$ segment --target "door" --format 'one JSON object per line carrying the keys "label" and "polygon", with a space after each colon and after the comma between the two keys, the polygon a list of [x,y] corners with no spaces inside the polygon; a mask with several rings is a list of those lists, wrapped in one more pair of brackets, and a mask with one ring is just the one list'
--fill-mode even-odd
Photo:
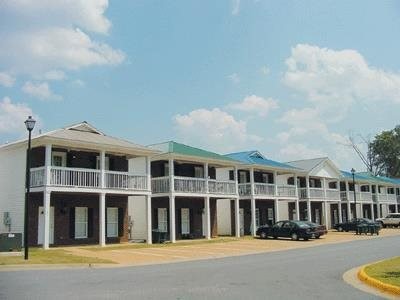
{"label": "door", "polygon": [[[44,241],[44,214],[44,208],[45,207],[41,206],[38,209],[38,244],[42,245]],[[49,238],[49,244],[53,244],[54,242],[54,208],[52,205],[50,208],[50,219]]]}
{"label": "door", "polygon": [[167,208],[159,208],[157,209],[158,215],[158,230],[162,231],[163,232],[167,232],[168,230],[168,225],[167,212]]}
{"label": "door", "polygon": [[118,207],[107,207],[107,237],[118,237]]}
{"label": "door", "polygon": [[244,234],[244,209],[242,208],[239,209],[240,221],[240,235],[243,236]]}
{"label": "door", "polygon": [[181,208],[181,231],[182,235],[185,235],[190,234],[190,212],[189,208]]}

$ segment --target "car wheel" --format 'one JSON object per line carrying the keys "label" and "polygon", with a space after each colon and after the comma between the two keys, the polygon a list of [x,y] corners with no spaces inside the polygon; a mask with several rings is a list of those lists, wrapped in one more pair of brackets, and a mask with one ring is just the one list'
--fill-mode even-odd
{"label": "car wheel", "polygon": [[278,237],[274,235],[273,238],[273,239],[277,239]]}
{"label": "car wheel", "polygon": [[291,235],[291,239],[295,241],[296,239],[296,241],[300,239],[299,238],[297,234],[296,233],[292,233]]}
{"label": "car wheel", "polygon": [[316,235],[315,238],[318,239],[320,238],[320,235]]}
{"label": "car wheel", "polygon": [[336,229],[340,232],[343,232],[343,228],[340,226]]}
{"label": "car wheel", "polygon": [[260,234],[260,238],[262,239],[266,239],[267,238],[267,234],[265,232],[261,232]]}

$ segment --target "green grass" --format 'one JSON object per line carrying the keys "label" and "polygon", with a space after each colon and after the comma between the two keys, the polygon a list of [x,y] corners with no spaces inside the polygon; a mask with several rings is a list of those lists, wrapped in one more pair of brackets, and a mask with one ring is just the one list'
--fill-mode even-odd
{"label": "green grass", "polygon": [[386,283],[400,287],[400,257],[396,257],[394,258],[373,264],[365,268],[365,272],[370,276],[376,279]]}
{"label": "green grass", "polygon": [[29,258],[26,262],[23,256],[0,256],[0,265],[14,265],[37,264],[83,264],[106,263],[113,263],[112,261],[98,258],[88,257],[79,256],[71,254],[64,250],[60,249],[55,249],[45,250],[38,248],[29,248]]}
{"label": "green grass", "polygon": [[134,243],[115,245],[103,247],[98,246],[82,247],[82,249],[93,251],[105,251],[123,249],[131,249],[154,248],[159,248],[170,247],[183,246],[194,245],[205,244],[224,243],[238,241],[239,239],[231,237],[220,237],[215,239],[207,240],[200,240],[180,241],[176,243],[172,243],[168,242],[160,244],[155,244],[149,245],[145,243]]}

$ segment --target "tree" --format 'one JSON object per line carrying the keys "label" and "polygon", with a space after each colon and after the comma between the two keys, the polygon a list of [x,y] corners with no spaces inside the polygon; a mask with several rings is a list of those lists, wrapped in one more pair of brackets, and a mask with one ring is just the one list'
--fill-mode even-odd
{"label": "tree", "polygon": [[384,131],[376,135],[370,146],[371,152],[374,158],[374,165],[379,168],[378,175],[384,175],[390,177],[400,177],[400,124],[393,129],[388,131]]}
{"label": "tree", "polygon": [[375,153],[373,152],[371,138],[362,136],[363,135],[357,135],[361,140],[361,144],[365,144],[366,154],[361,148],[360,143],[356,141],[356,135],[349,133],[349,143],[345,145],[350,147],[354,150],[361,160],[365,166],[367,171],[375,176],[377,175],[381,175],[385,167],[380,163],[378,163],[378,159]]}

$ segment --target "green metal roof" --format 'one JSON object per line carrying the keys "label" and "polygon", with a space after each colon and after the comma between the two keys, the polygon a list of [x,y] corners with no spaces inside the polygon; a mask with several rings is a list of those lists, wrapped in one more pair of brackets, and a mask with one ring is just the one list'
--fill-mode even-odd
{"label": "green metal roof", "polygon": [[235,160],[217,153],[197,148],[173,141],[166,142],[157,144],[149,145],[150,148],[156,149],[161,151],[164,153],[169,153],[182,155],[207,159],[219,160],[233,163],[235,162],[240,163]]}

